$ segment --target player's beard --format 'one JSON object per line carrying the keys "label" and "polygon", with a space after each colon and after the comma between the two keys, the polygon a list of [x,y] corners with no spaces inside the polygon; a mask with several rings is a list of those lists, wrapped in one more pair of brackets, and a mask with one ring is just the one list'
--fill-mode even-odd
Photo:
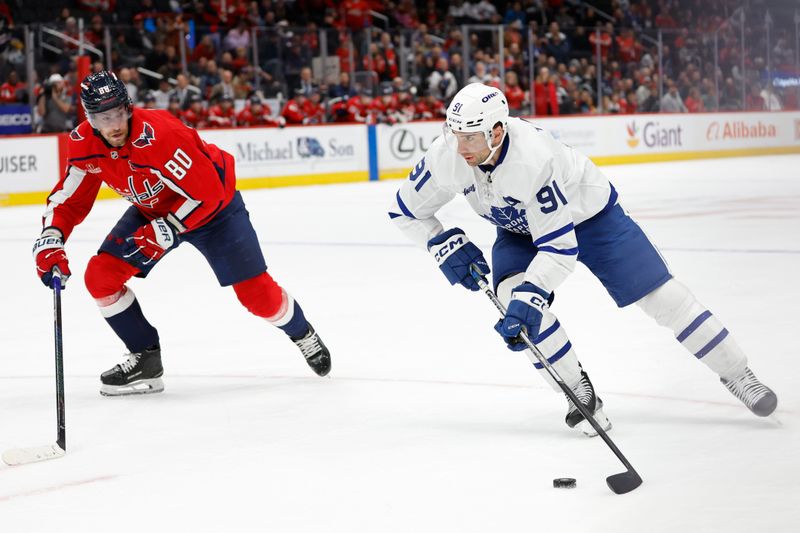
{"label": "player's beard", "polygon": [[127,124],[119,128],[112,130],[107,133],[103,133],[104,138],[105,138],[109,145],[118,148],[123,146],[126,142],[128,137]]}

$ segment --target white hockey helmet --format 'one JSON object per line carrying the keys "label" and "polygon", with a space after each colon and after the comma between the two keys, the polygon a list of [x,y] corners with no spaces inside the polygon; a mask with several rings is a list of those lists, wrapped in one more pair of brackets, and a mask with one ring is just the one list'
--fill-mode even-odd
{"label": "white hockey helmet", "polygon": [[[487,148],[491,151],[488,156],[481,164],[488,162],[502,144],[508,129],[507,125],[509,114],[507,100],[503,92],[496,88],[480,83],[473,83],[464,87],[456,94],[447,110],[444,132],[447,144],[457,149],[459,145],[465,146],[466,151],[477,151]],[[493,146],[491,141],[493,127],[500,122],[503,128],[503,137],[498,145]],[[457,139],[459,133],[463,139],[470,139],[467,144]]]}
{"label": "white hockey helmet", "polygon": [[454,97],[447,111],[446,116],[447,125],[452,132],[490,132],[499,121],[506,129],[509,115],[509,110],[506,97],[499,89],[480,83],[472,83],[461,89]]}

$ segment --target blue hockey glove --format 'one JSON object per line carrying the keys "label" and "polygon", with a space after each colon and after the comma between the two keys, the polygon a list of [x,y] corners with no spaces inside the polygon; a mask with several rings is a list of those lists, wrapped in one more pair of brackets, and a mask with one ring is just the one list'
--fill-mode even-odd
{"label": "blue hockey glove", "polygon": [[529,282],[525,282],[513,290],[511,300],[508,306],[505,318],[500,320],[495,326],[495,330],[502,336],[511,351],[522,351],[528,347],[519,336],[520,332],[524,331],[532,342],[538,337],[541,325],[543,308],[547,305],[549,294],[544,290]]}
{"label": "blue hockey glove", "polygon": [[471,243],[462,230],[458,228],[452,228],[431,239],[428,243],[428,249],[434,257],[443,273],[452,285],[458,283],[473,291],[478,291],[479,287],[470,273],[470,265],[474,264],[484,276],[490,273],[489,267],[482,253],[478,247]]}

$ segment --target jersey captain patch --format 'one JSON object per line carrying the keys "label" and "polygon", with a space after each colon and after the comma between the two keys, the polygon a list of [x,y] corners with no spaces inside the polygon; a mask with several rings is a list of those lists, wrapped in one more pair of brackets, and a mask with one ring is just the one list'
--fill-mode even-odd
{"label": "jersey captain patch", "polygon": [[139,137],[131,143],[138,148],[144,148],[153,144],[152,142],[155,138],[154,128],[149,124],[147,122],[143,122],[143,130]]}

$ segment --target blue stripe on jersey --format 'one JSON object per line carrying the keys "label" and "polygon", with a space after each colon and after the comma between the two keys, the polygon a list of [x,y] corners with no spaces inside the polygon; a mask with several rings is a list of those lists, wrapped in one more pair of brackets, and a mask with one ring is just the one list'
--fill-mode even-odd
{"label": "blue stripe on jersey", "polygon": [[416,219],[416,218],[410,211],[406,206],[402,200],[398,191],[396,195],[397,202],[403,214],[404,215],[408,217]]}
{"label": "blue stripe on jersey", "polygon": [[550,233],[544,235],[534,241],[533,243],[536,247],[546,242],[550,241],[567,233],[574,230],[574,223],[569,223],[569,224],[561,228]]}
{"label": "blue stripe on jersey", "polygon": [[707,354],[717,346],[723,340],[727,337],[728,333],[728,329],[724,329],[716,336],[705,346],[701,350],[694,354],[698,359],[700,359]]}
{"label": "blue stripe on jersey", "polygon": [[697,316],[691,324],[680,333],[677,337],[678,342],[683,342],[687,338],[706,320],[711,316],[711,312],[707,310]]}
{"label": "blue stripe on jersey", "polygon": [[551,253],[559,255],[566,255],[570,256],[578,254],[578,247],[567,249],[558,249],[548,246],[539,247],[539,252],[544,252]]}
{"label": "blue stripe on jersey", "polygon": [[[553,364],[559,360],[567,353],[568,353],[571,348],[571,343],[569,340],[565,345],[552,356],[546,360],[551,364]],[[533,366],[538,369],[543,369],[544,367],[542,364],[537,362]]]}
{"label": "blue stripe on jersey", "polygon": [[541,332],[535,340],[536,344],[540,343],[546,339],[560,327],[560,323],[557,319],[549,328]]}
{"label": "blue stripe on jersey", "polygon": [[397,213],[391,212],[388,213],[390,219],[398,218],[402,216],[402,215]]}

